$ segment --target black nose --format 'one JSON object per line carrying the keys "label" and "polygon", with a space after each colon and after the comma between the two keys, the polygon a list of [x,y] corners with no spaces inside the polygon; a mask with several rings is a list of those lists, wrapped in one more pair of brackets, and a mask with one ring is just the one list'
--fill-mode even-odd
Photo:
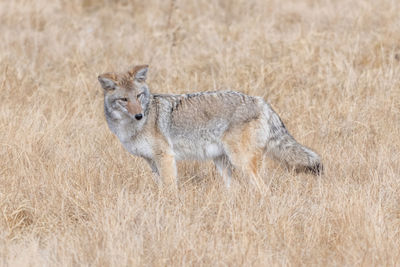
{"label": "black nose", "polygon": [[135,117],[137,120],[141,120],[143,116],[142,114],[136,114]]}

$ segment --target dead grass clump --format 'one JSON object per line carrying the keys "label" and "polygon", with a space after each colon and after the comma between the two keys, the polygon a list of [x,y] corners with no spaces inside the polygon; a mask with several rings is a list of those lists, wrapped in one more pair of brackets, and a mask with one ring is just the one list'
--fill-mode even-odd
{"label": "dead grass clump", "polygon": [[[237,1],[233,2],[193,1],[36,1],[0,1],[0,30],[2,34],[0,45],[0,254],[4,265],[62,265],[214,265],[394,265],[399,262],[400,192],[400,68],[399,25],[400,4],[395,1]],[[180,185],[178,194],[158,189],[145,162],[128,154],[108,129],[103,115],[102,94],[96,78],[100,72],[125,69],[130,64],[150,63],[149,84],[152,91],[162,93],[176,93],[225,89],[232,89],[263,97],[273,105],[297,140],[321,153],[325,167],[325,176],[318,178],[304,174],[295,174],[266,159],[263,175],[267,190],[259,193],[239,172],[233,189],[227,191],[212,165],[208,163],[179,163]]]}

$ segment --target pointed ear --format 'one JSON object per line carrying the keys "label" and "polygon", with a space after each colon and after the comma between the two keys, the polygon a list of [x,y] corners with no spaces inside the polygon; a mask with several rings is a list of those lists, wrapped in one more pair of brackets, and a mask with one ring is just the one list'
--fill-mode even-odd
{"label": "pointed ear", "polygon": [[147,77],[148,65],[140,65],[130,68],[132,69],[128,71],[128,74],[134,79],[139,82],[143,82],[145,81]]}
{"label": "pointed ear", "polygon": [[99,74],[98,79],[101,85],[104,90],[111,90],[115,89],[116,83],[114,78],[115,78],[113,74],[109,73],[105,73],[105,74],[100,75]]}

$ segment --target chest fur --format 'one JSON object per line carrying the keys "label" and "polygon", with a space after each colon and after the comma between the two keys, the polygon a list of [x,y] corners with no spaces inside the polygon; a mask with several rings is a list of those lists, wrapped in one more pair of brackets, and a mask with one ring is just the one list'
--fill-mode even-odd
{"label": "chest fur", "polygon": [[117,123],[109,122],[108,124],[110,129],[118,138],[123,145],[125,149],[129,152],[134,155],[150,158],[152,158],[153,151],[151,145],[151,140],[142,134],[137,132],[137,128],[133,127],[132,123],[121,121]]}
{"label": "chest fur", "polygon": [[124,142],[120,141],[123,145],[131,154],[147,158],[153,158],[153,150],[151,145],[148,139],[140,136],[133,139],[133,138],[129,140],[125,140]]}

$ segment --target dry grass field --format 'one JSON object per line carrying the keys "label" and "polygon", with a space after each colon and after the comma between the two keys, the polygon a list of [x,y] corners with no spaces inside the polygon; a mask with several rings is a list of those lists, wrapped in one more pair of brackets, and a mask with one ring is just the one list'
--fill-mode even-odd
{"label": "dry grass field", "polygon": [[[355,265],[400,265],[400,2],[393,0],[285,0],[187,1],[37,0],[2,0],[0,7],[0,265],[9,266],[182,266]],[[148,83],[153,92],[174,93],[229,89],[262,96],[273,106],[296,139],[319,153],[326,167],[323,177],[292,173],[266,157],[262,175],[268,189],[259,191],[238,171],[232,189],[227,190],[211,162],[183,162],[179,164],[179,188],[177,193],[158,189],[151,178],[151,172],[145,161],[129,154],[107,127],[103,113],[103,94],[96,75],[108,71],[123,71],[131,64],[150,63]]]}

